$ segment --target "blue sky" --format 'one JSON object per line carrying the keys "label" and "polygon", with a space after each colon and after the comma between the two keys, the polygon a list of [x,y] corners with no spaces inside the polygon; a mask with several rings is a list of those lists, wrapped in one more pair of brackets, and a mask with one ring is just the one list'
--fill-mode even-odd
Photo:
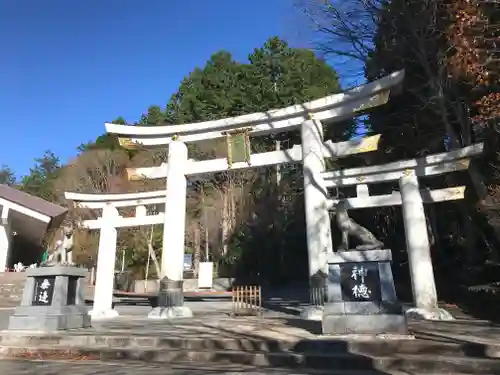
{"label": "blue sky", "polygon": [[[0,0],[0,97],[1,129],[0,166],[5,164],[12,168],[18,177],[29,173],[35,158],[41,157],[46,150],[51,150],[65,163],[75,156],[78,146],[104,133],[104,123],[121,115],[131,122],[137,120],[150,104],[165,105],[184,77],[197,66],[203,66],[210,55],[222,49],[230,51],[237,60],[245,60],[255,47],[261,46],[269,37],[277,35],[285,39],[294,47],[313,47],[311,40],[317,37],[293,0],[214,1],[157,0]],[[337,64],[344,85],[359,84],[359,76],[355,75],[354,80],[344,64]]]}
{"label": "blue sky", "polygon": [[260,46],[269,36],[278,35],[290,40],[293,45],[304,47],[298,30],[303,27],[292,0],[214,1],[158,0],[0,0],[0,44],[2,51],[0,61],[0,103],[2,146],[0,150],[0,164],[7,164],[19,175],[27,174],[35,159],[49,148],[65,162],[75,155],[77,146],[96,137],[104,132],[104,123],[120,115],[131,121],[137,120],[150,104],[165,104],[180,82],[195,66],[202,66],[211,54],[221,49],[229,50],[238,59],[245,59],[254,47]]}

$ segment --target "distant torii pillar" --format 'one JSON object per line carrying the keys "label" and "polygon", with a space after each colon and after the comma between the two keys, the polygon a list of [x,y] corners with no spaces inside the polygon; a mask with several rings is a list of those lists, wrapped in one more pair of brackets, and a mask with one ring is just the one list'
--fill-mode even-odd
{"label": "distant torii pillar", "polygon": [[113,222],[119,217],[118,210],[112,206],[107,206],[102,209],[102,219],[103,225],[100,232],[98,249],[97,264],[97,270],[93,308],[88,314],[92,316],[92,320],[106,319],[113,318],[119,315],[117,311],[113,309],[113,292],[115,265],[117,234],[117,230]]}

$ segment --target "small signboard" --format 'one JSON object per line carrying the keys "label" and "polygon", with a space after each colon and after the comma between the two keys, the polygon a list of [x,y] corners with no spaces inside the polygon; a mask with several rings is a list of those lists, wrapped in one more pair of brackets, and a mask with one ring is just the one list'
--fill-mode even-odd
{"label": "small signboard", "polygon": [[184,261],[183,265],[184,267],[184,271],[190,271],[192,268],[192,254],[184,254]]}
{"label": "small signboard", "polygon": [[37,306],[51,306],[54,292],[55,276],[48,276],[46,277],[34,277],[34,290],[32,302],[32,305]]}
{"label": "small signboard", "polygon": [[340,265],[342,298],[346,302],[352,302],[357,301],[361,302],[366,301],[381,301],[380,280],[378,267],[378,263],[374,262],[361,262],[359,263],[347,263]]}
{"label": "small signboard", "polygon": [[200,262],[199,266],[198,279],[198,288],[208,288],[208,289],[212,288],[213,284],[213,262]]}

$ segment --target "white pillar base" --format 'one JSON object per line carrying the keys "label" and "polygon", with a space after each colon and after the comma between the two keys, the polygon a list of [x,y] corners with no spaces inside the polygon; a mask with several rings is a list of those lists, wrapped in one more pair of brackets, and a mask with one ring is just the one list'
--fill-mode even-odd
{"label": "white pillar base", "polygon": [[416,308],[411,308],[405,311],[406,316],[410,319],[421,320],[429,320],[448,321],[456,320],[449,312],[444,309],[440,308],[430,310],[430,309],[419,308],[415,307]]}
{"label": "white pillar base", "polygon": [[95,321],[102,320],[106,320],[115,318],[119,316],[119,314],[116,310],[112,309],[106,310],[96,310],[92,309],[87,313],[91,316],[92,320],[97,320]]}
{"label": "white pillar base", "polygon": [[312,321],[322,321],[323,317],[324,311],[322,306],[307,306],[301,311],[300,316],[302,319]]}
{"label": "white pillar base", "polygon": [[185,306],[165,307],[157,307],[152,310],[148,315],[148,319],[165,320],[169,319],[186,318],[192,318],[193,314],[190,308],[184,305]]}

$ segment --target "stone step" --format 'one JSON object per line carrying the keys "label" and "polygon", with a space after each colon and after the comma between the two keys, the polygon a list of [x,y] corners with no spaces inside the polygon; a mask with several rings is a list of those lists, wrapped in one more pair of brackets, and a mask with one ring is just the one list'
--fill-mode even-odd
{"label": "stone step", "polygon": [[20,298],[22,294],[23,290],[13,289],[2,289],[4,290],[0,290],[0,297],[11,297]]}
{"label": "stone step", "polygon": [[165,363],[172,364],[181,361],[188,361],[193,364],[198,362],[203,363],[226,363],[250,365],[257,367],[322,370],[334,369],[338,370],[371,371],[375,370],[389,372],[400,371],[418,374],[455,373],[479,374],[500,372],[500,360],[488,358],[473,358],[441,355],[440,353],[420,355],[413,354],[402,354],[372,357],[353,353],[304,353],[224,350],[196,351],[185,349],[161,349],[154,347],[130,348],[88,347],[84,348],[80,347],[44,346],[33,347],[0,346],[0,353],[4,359],[13,358],[37,358],[41,360],[61,357],[67,360],[85,358],[90,360],[113,361],[119,360],[140,361],[150,363]]}
{"label": "stone step", "polygon": [[140,334],[130,335],[127,331],[111,334],[82,331],[45,334],[23,332],[5,332],[0,335],[0,345],[4,347],[26,347],[51,346],[68,348],[77,347],[105,347],[115,349],[142,349],[177,350],[184,349],[192,351],[208,351],[212,350],[237,351],[253,351],[267,353],[298,353],[340,354],[347,353],[381,357],[395,355],[425,355],[464,356],[474,358],[482,358],[495,359],[500,358],[500,344],[489,344],[466,342],[442,342],[429,340],[411,339],[407,340],[387,339],[346,341],[324,338],[313,340],[304,339],[287,341],[283,340],[215,337],[199,338],[166,337],[162,335],[148,335]]}
{"label": "stone step", "polygon": [[0,296],[10,296],[15,297],[20,299],[22,295],[23,291],[23,289],[11,288],[13,289],[4,289],[0,290]]}

